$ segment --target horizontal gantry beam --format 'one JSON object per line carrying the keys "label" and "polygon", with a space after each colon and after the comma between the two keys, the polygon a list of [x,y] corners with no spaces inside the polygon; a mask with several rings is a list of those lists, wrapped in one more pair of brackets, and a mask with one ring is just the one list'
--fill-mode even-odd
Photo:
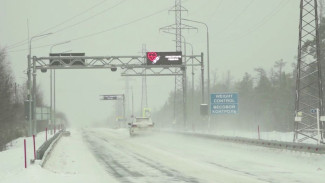
{"label": "horizontal gantry beam", "polygon": [[110,69],[115,72],[118,68],[122,69],[121,76],[168,76],[183,75],[182,71],[189,67],[194,67],[203,66],[203,60],[201,55],[195,55],[187,56],[183,55],[183,63],[180,65],[146,65],[146,57],[140,56],[76,56],[63,56],[37,57],[33,57],[35,68],[45,73],[48,69]]}

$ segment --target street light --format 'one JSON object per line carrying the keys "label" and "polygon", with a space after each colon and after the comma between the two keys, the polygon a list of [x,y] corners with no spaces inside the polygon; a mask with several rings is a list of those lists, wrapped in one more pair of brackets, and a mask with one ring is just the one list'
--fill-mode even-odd
{"label": "street light", "polygon": [[201,24],[205,26],[207,31],[207,66],[208,82],[208,98],[210,94],[210,71],[209,56],[209,30],[207,24],[203,22],[193,20],[185,19],[181,19],[185,21],[193,22]]}
{"label": "street light", "polygon": [[[186,43],[187,43],[185,38],[182,34],[181,37],[183,38],[184,42],[184,55],[186,55]],[[162,31],[165,33],[175,35],[177,34],[166,31]],[[175,41],[175,40],[174,39],[174,41]]]}
{"label": "street light", "polygon": [[[193,45],[191,43],[187,42],[184,36],[182,34],[181,36],[184,40],[184,44],[185,56],[186,54],[186,45],[189,45],[191,48],[191,53],[193,57],[193,54]],[[194,69],[193,62],[193,58],[192,59],[192,74],[191,72],[192,78],[192,90],[191,95],[193,100],[194,94],[194,90],[193,92],[194,88]],[[176,35],[175,33],[167,32],[168,31],[163,31],[164,33]],[[176,41],[175,39],[174,41]]]}
{"label": "street light", "polygon": [[[29,111],[29,120],[28,118],[29,124],[29,136],[31,136],[33,132],[32,117],[32,99],[33,101],[33,111],[35,115],[36,108],[35,110],[36,103],[35,101],[36,97],[36,93],[35,95],[36,89],[36,67],[34,62],[33,67],[33,95],[31,95],[31,89],[32,91],[31,85],[32,87],[31,80],[31,44],[33,39],[39,37],[47,36],[52,34],[54,33],[45,33],[47,34],[36,35],[29,39],[29,45],[28,64],[27,74],[28,78],[28,93]],[[36,125],[36,116],[34,115],[34,120],[35,124],[33,125]],[[35,131],[35,128],[34,129]]]}
{"label": "street light", "polygon": [[50,53],[52,53],[52,51],[53,47],[64,44],[72,42],[70,40],[68,41],[66,41],[54,44],[50,47]]}
{"label": "street light", "polygon": [[[52,73],[52,69],[50,69],[50,112],[51,110],[50,116],[51,122],[52,124],[52,119],[55,127],[56,123],[55,119],[56,107],[56,95],[55,78],[55,69],[54,72],[54,83],[53,81],[54,85],[54,118],[53,118],[52,109],[53,108],[52,105],[53,94],[53,90],[52,85],[53,87],[52,80],[53,80],[52,77],[53,74]],[[56,46],[72,42],[70,40],[68,41],[60,42],[52,45],[50,48],[50,53],[52,53],[52,49]],[[53,133],[53,125],[51,125],[51,133]]]}
{"label": "street light", "polygon": [[[174,102],[174,121],[176,118],[176,86],[175,84],[175,89]],[[186,116],[187,116],[186,111],[186,105],[185,103],[183,104],[184,106],[184,125],[186,128],[186,119],[187,121]],[[186,41],[185,37],[181,35],[181,36],[184,40],[184,55],[186,55]],[[162,31],[165,33],[175,35],[177,34],[166,31]],[[186,102],[185,99],[186,101],[186,97],[183,94],[183,102]],[[187,88],[185,87],[183,86],[183,90]],[[186,59],[185,61],[185,68],[186,66]],[[176,75],[175,77],[175,82],[176,84]],[[186,87],[186,78],[185,80],[185,85]],[[185,78],[186,76],[186,70],[185,72]],[[188,91],[183,92],[186,94],[187,92]]]}

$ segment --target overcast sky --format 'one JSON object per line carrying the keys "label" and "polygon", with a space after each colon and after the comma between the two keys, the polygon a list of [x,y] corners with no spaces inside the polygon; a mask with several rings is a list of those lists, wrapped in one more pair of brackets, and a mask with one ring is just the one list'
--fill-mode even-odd
{"label": "overcast sky", "polygon": [[[49,55],[50,46],[38,47],[64,41],[73,40],[69,43],[52,48],[54,52],[62,52],[71,50],[71,52],[85,52],[87,56],[116,56],[141,55],[142,44],[146,44],[147,49],[151,51],[175,51],[174,36],[159,32],[159,28],[174,23],[175,19],[173,12],[166,11],[174,5],[174,0],[60,0],[53,1],[46,0],[0,0],[0,47],[7,47],[9,58],[17,80],[20,84],[26,80],[26,76],[28,45],[26,44],[16,47],[10,46],[28,38],[27,20],[29,20],[29,31],[31,37],[41,33],[53,32],[54,34],[39,40],[32,40],[32,55],[39,57]],[[183,0],[183,6],[189,11],[182,14],[184,18],[201,21],[208,23],[210,36],[210,71],[216,71],[220,80],[229,69],[234,77],[235,81],[240,80],[245,72],[253,73],[254,68],[261,67],[268,69],[273,66],[275,61],[282,59],[288,63],[285,69],[289,70],[297,52],[299,12],[299,0]],[[113,74],[110,70],[57,70],[57,109],[66,113],[72,124],[83,124],[106,120],[109,115],[114,111],[114,102],[98,100],[100,94],[124,93],[125,83],[125,78],[121,77],[119,70]],[[169,94],[174,88],[174,77],[148,77],[148,103],[151,108],[158,109],[164,104]],[[193,44],[195,54],[206,53],[206,30],[204,26],[187,22],[182,23],[198,27],[198,31],[182,31],[187,41]],[[37,79],[44,92],[45,103],[49,105],[49,72],[45,73],[38,72]],[[135,107],[140,108],[141,90],[141,78],[134,77],[129,81],[134,90],[135,100]],[[198,69],[195,75],[199,76]]]}

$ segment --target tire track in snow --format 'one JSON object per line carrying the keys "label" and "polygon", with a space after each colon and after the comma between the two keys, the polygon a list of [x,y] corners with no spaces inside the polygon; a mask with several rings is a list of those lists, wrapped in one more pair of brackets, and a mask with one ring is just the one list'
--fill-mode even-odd
{"label": "tire track in snow", "polygon": [[[144,156],[131,151],[119,145],[112,143],[106,138],[100,137],[93,132],[85,132],[84,130],[83,135],[84,139],[87,141],[90,147],[93,151],[95,155],[104,165],[107,171],[123,182],[146,182],[150,183],[155,182],[178,182],[195,183],[199,183],[199,181],[193,177],[186,177],[176,170],[165,167],[159,163],[152,160]],[[108,147],[100,144],[94,140],[90,140],[94,137],[110,145]],[[105,153],[101,153],[104,151]]]}
{"label": "tire track in snow", "polygon": [[133,182],[127,179],[130,177],[143,177],[143,174],[140,173],[135,171],[132,171],[127,168],[121,164],[116,161],[113,157],[103,153],[102,152],[104,149],[104,147],[94,143],[96,143],[96,142],[89,139],[89,136],[85,134],[83,134],[83,138],[85,139],[88,144],[90,148],[93,152],[96,158],[103,164],[106,169],[107,172],[115,177],[122,182],[127,183],[131,183]]}
{"label": "tire track in snow", "polygon": [[[270,183],[277,183],[278,181],[270,179],[263,178],[257,177],[259,176],[252,173],[240,170],[239,170],[225,166],[220,164],[209,162],[211,164],[220,168],[221,168],[232,171],[237,173],[241,173],[252,177],[256,177],[259,180],[264,181]],[[295,182],[299,182],[301,181],[297,181]]]}

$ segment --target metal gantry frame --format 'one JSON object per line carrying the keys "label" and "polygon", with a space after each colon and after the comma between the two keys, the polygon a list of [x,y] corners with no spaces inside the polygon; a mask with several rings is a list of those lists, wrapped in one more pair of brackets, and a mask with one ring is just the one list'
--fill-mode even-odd
{"label": "metal gantry frame", "polygon": [[[110,69],[119,68],[123,70],[121,74],[123,76],[168,76],[183,75],[182,71],[189,66],[201,66],[202,58],[201,60],[202,55],[182,55],[184,60],[182,65],[147,65],[144,61],[146,57],[142,56],[67,56],[69,57],[63,56],[37,57],[33,56],[33,60],[35,64],[35,69],[44,71],[48,69]],[[69,63],[65,62],[65,60],[69,60]],[[191,63],[193,58],[193,64]]]}
{"label": "metal gantry frame", "polygon": [[[183,76],[183,71],[188,67],[201,67],[201,72],[204,72],[203,63],[203,53],[200,55],[182,55],[183,60],[182,65],[147,65],[145,61],[146,61],[146,56],[70,56],[66,57],[66,56],[33,57],[33,64],[30,66],[33,70],[33,86],[36,86],[36,71],[40,70],[45,73],[47,70],[66,69],[108,69],[115,70],[118,68],[122,69],[121,76]],[[32,96],[34,96],[34,90],[32,90]],[[184,114],[186,111],[183,111]],[[33,126],[32,124],[29,125]]]}
{"label": "metal gantry frame", "polygon": [[322,75],[321,71],[319,35],[319,25],[317,7],[317,0],[301,0],[300,5],[299,43],[298,52],[296,86],[295,114],[294,133],[294,142],[302,142],[306,140],[315,140],[319,143],[324,143],[324,126],[319,117],[324,115],[323,100]]}

